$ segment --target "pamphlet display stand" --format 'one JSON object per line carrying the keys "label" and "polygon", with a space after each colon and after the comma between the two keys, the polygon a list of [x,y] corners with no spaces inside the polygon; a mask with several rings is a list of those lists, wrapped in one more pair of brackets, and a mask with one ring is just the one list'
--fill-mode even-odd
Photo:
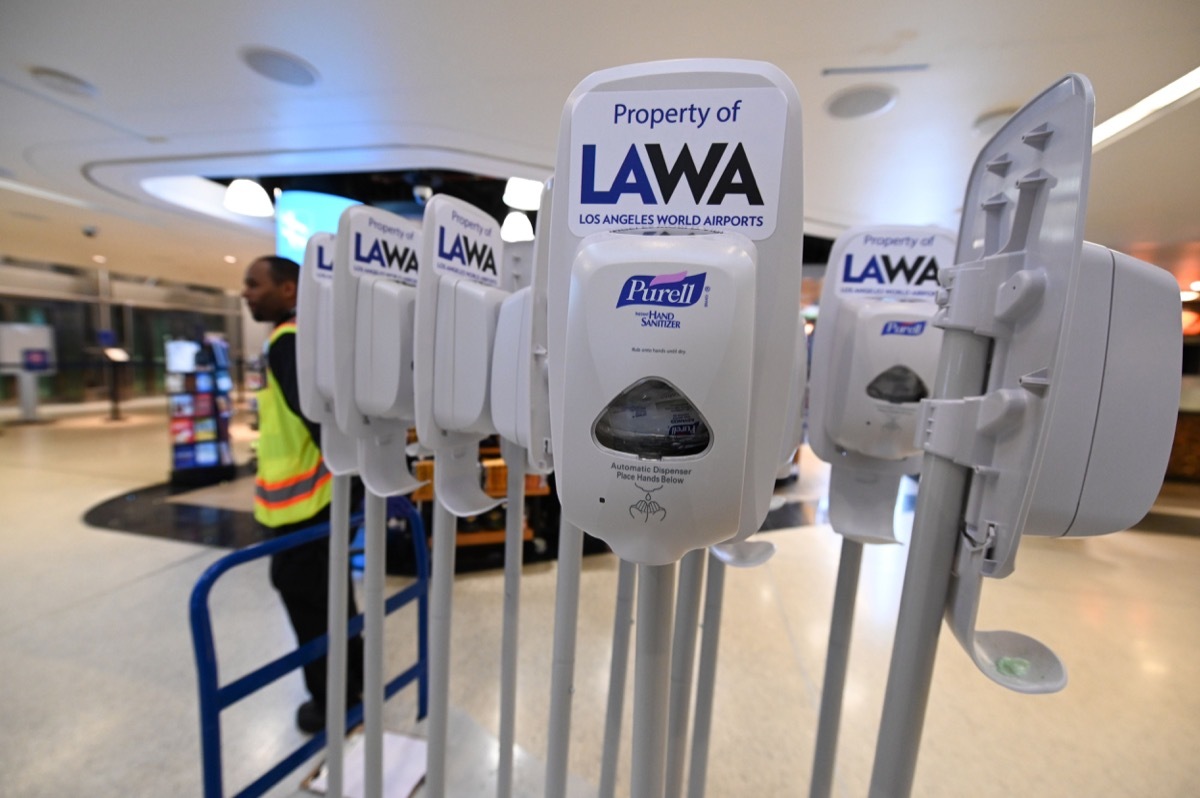
{"label": "pamphlet display stand", "polygon": [[229,422],[232,412],[230,396],[232,385],[229,369],[228,345],[221,339],[206,339],[203,343],[190,340],[175,340],[166,342],[167,375],[166,386],[169,402],[169,432],[172,444],[172,463],[170,483],[175,486],[201,486],[232,479],[237,475],[229,440]]}

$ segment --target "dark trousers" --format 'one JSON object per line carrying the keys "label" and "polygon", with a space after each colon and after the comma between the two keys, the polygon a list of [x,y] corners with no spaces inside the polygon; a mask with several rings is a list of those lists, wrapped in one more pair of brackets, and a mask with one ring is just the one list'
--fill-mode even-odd
{"label": "dark trousers", "polygon": [[[279,592],[300,645],[327,633],[329,608],[328,597],[329,554],[327,538],[318,540],[275,554],[271,561],[270,571],[272,584]],[[362,691],[363,657],[363,641],[359,634],[348,641],[346,682],[348,706],[358,703]],[[314,700],[323,706],[326,696],[326,657],[322,657],[304,666],[305,683]],[[327,519],[327,509],[311,520],[266,530],[274,537],[307,527]],[[348,591],[348,617],[358,614],[351,584]]]}

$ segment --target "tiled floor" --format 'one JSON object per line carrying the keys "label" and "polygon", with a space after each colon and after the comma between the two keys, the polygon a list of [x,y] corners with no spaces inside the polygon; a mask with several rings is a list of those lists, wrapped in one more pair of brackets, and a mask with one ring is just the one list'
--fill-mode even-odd
{"label": "tiled floor", "polygon": [[[4,427],[0,443],[0,796],[195,796],[201,793],[195,676],[187,623],[187,596],[200,573],[224,552],[213,547],[87,527],[81,519],[87,509],[128,491],[164,481],[169,466],[165,415],[144,409],[123,422],[105,422],[101,414],[63,418],[51,424]],[[1174,534],[1139,531],[1079,541],[1025,540],[1012,578],[985,585],[980,628],[1014,628],[1048,643],[1067,664],[1071,682],[1061,694],[1029,697],[1007,692],[979,674],[948,633],[941,639],[914,790],[914,796],[1195,796],[1200,788],[1200,533],[1200,507],[1193,488],[1171,485],[1143,530],[1168,517]],[[728,571],[708,784],[710,797],[807,795],[839,540],[826,525],[807,525],[765,533],[779,549],[763,568]],[[907,547],[869,547],[863,558],[834,796],[866,796]],[[482,572],[460,576],[455,585],[451,703],[456,726],[483,739],[497,731],[501,574]],[[617,564],[604,554],[584,559],[570,761],[573,783],[585,792],[598,781]],[[535,793],[545,749],[556,565],[528,565],[523,583],[517,739],[523,753],[518,786]],[[261,564],[231,573],[212,596],[223,678],[232,678],[292,646],[286,620]],[[298,675],[237,705],[224,719],[226,785],[242,786],[303,739],[292,727],[292,711],[304,695]],[[403,611],[388,622],[389,658],[393,671],[412,656],[412,619]],[[791,498],[816,499],[824,487],[825,469],[808,456]],[[412,729],[413,703],[407,692],[388,704],[388,728]],[[629,735],[627,725],[618,793],[628,792]],[[293,795],[299,773],[273,793]],[[247,440],[236,441],[245,460]]]}

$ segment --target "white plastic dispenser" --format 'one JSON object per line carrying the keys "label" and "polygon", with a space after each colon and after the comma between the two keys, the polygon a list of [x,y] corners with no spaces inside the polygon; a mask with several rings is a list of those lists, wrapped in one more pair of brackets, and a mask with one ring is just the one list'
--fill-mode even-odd
{"label": "white plastic dispenser", "polygon": [[480,486],[478,443],[495,432],[490,405],[491,363],[500,305],[510,294],[502,289],[503,245],[496,220],[470,204],[440,194],[430,199],[425,208],[423,250],[419,268],[415,363],[416,395],[416,425],[421,445],[435,452],[435,492],[440,502],[457,517],[476,515],[498,505],[500,501],[487,495]]}
{"label": "white plastic dispenser", "polygon": [[804,404],[808,367],[808,349],[805,328],[806,320],[801,310],[796,327],[796,341],[792,371],[792,382],[787,407],[785,428],[781,441],[779,464],[781,468],[787,467],[789,471],[804,438]]}
{"label": "white plastic dispenser", "polygon": [[803,229],[800,109],[794,87],[781,70],[759,61],[696,59],[634,65],[596,72],[579,84],[566,103],[562,117],[550,228],[548,268],[549,377],[554,461],[564,518],[608,543],[623,559],[656,566],[677,560],[687,551],[754,534],[766,516],[777,470],[792,377],[795,348]]}
{"label": "white plastic dispenser", "polygon": [[340,476],[356,473],[358,469],[356,440],[344,434],[337,425],[334,410],[334,373],[332,300],[335,263],[334,235],[326,233],[316,233],[307,243],[298,286],[296,349],[298,386],[302,411],[306,418],[321,425],[321,452],[327,468],[335,475]]}
{"label": "white plastic dispenser", "polygon": [[915,442],[920,402],[932,393],[941,343],[942,332],[933,325],[939,270],[953,264],[955,240],[951,232],[934,227],[882,226],[852,230],[839,237],[832,249],[823,286],[813,344],[813,363],[809,405],[809,443],[815,455],[832,466],[829,491],[829,516],[835,532],[862,542],[895,542],[893,516],[901,476],[919,472],[922,451]]}
{"label": "white plastic dispenser", "polygon": [[814,337],[808,423],[809,443],[815,455],[830,464],[829,517],[833,529],[843,537],[832,613],[812,774],[811,798],[831,796],[839,726],[863,544],[896,542],[894,519],[901,478],[921,471],[921,451],[915,442],[920,402],[933,390],[943,333],[933,325],[939,270],[952,265],[955,242],[952,233],[935,227],[877,226],[851,230],[834,241],[825,275]]}
{"label": "white plastic dispenser", "polygon": [[409,472],[406,463],[407,436],[415,415],[412,374],[417,262],[421,232],[418,224],[378,208],[355,206],[344,211],[339,221],[333,282],[334,413],[339,429],[357,440],[360,473],[367,488],[377,496],[404,494],[421,485]]}
{"label": "white plastic dispenser", "polygon": [[[548,245],[544,235],[534,239],[529,277],[536,285],[526,283],[523,272],[520,276],[513,275],[513,259],[508,255],[513,245],[505,246],[508,275],[516,290],[501,305],[496,327],[491,380],[491,403],[492,417],[498,434],[526,449],[528,472],[548,475],[553,469],[553,452],[551,443],[547,355],[546,292]],[[540,219],[549,216],[549,190],[543,192]]]}
{"label": "white plastic dispenser", "polygon": [[1103,534],[1127,528],[1147,513],[1160,489],[1171,447],[1178,408],[1182,347],[1178,285],[1166,271],[1082,241],[1095,102],[1089,82],[1071,74],[1026,105],[982,150],[968,182],[955,266],[941,272],[937,325],[990,343],[990,367],[979,395],[935,397],[922,406],[920,445],[930,454],[972,470],[947,616],[953,630],[981,670],[998,683],[1022,692],[1053,692],[1066,684],[1066,672],[1058,658],[1040,642],[1014,632],[977,632],[975,626],[981,576],[1006,577],[1013,569],[1020,535],[1073,536]]}

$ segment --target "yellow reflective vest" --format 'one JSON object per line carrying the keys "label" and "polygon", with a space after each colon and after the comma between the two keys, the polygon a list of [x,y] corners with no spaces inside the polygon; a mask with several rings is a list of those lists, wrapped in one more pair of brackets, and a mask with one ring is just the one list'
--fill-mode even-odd
{"label": "yellow reflective vest", "polygon": [[[255,513],[256,520],[265,526],[274,528],[307,520],[325,508],[331,501],[331,475],[326,468],[317,444],[312,438],[303,420],[289,408],[279,384],[268,366],[266,372],[265,387],[256,393],[260,435],[258,444]],[[273,331],[268,342],[268,349],[284,335],[295,335],[295,320],[278,325]]]}

